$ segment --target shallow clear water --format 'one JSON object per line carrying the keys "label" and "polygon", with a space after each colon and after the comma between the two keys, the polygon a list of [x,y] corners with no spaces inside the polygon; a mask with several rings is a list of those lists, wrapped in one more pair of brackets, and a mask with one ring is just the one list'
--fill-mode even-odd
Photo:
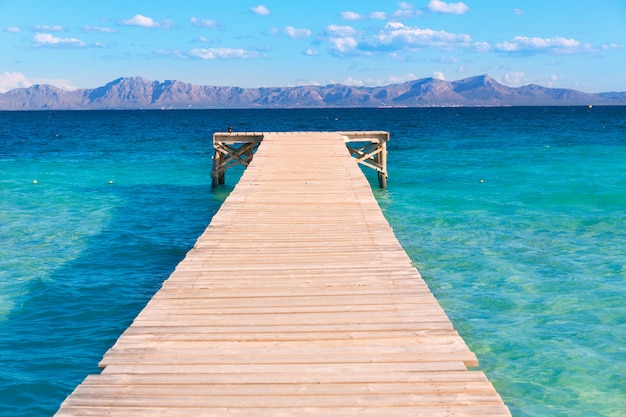
{"label": "shallow clear water", "polygon": [[622,416],[626,407],[626,227],[626,108],[580,108],[423,109],[49,112],[0,112],[0,354],[0,416],[49,416],[87,374],[97,372],[97,362],[168,276],[202,232],[237,179],[237,173],[227,173],[227,186],[214,192],[210,189],[211,135],[230,126],[239,131],[324,130],[386,130],[391,133],[388,190],[374,192],[399,239],[468,344],[477,355],[482,366],[515,416]]}

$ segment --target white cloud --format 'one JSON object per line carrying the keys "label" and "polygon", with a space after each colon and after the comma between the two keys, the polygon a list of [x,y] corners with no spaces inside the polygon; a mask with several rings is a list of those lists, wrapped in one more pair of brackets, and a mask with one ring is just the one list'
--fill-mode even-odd
{"label": "white cloud", "polygon": [[365,17],[358,13],[349,11],[345,12],[341,12],[340,15],[343,20],[347,20],[354,21],[363,19]]}
{"label": "white cloud", "polygon": [[356,34],[357,33],[355,29],[350,26],[330,25],[326,27],[326,31],[325,31],[328,36],[340,36],[338,37],[352,36]]}
{"label": "white cloud", "polygon": [[159,22],[149,17],[137,14],[130,19],[123,20],[119,22],[120,25],[125,26],[131,26],[149,28],[170,28],[175,24],[170,20],[164,20]]}
{"label": "white cloud", "polygon": [[465,47],[471,46],[472,39],[469,35],[463,34],[456,34],[443,31],[437,31],[430,29],[422,29],[418,27],[409,27],[397,22],[391,22],[386,25],[384,29],[373,38],[366,41],[364,47],[385,50],[393,50],[412,49],[422,47],[431,47],[447,49],[460,46]]}
{"label": "white cloud", "polygon": [[349,26],[331,25],[328,25],[320,39],[327,41],[333,45],[335,52],[342,55],[354,53],[358,45],[358,42],[355,37],[357,31],[353,28]]}
{"label": "white cloud", "polygon": [[555,86],[554,78],[558,79],[559,78],[553,75],[554,76],[548,77],[548,78],[544,80],[540,80],[535,83],[538,84],[544,87],[550,88],[554,88]]}
{"label": "white cloud", "polygon": [[401,83],[414,80],[418,78],[419,77],[415,74],[413,73],[409,73],[403,76],[393,76],[387,77],[385,81],[379,83],[376,85],[389,84],[394,84]]}
{"label": "white cloud", "polygon": [[516,15],[524,15],[525,13],[525,11],[517,8],[513,10]]}
{"label": "white cloud", "polygon": [[333,44],[334,52],[340,55],[372,55],[376,53],[387,53],[397,58],[401,58],[399,53],[403,51],[414,51],[420,48],[436,48],[444,50],[449,50],[460,48],[473,49],[479,51],[490,50],[489,44],[474,43],[468,34],[457,34],[444,31],[438,31],[407,26],[399,22],[389,22],[377,34],[367,35],[349,26],[330,25],[318,39]]}
{"label": "white cloud", "polygon": [[362,86],[366,83],[362,80],[358,80],[351,77],[346,78],[341,84],[349,86]]}
{"label": "white cloud", "polygon": [[98,27],[87,25],[83,26],[83,32],[107,33],[116,33],[117,31],[111,28],[103,27]]}
{"label": "white cloud", "polygon": [[44,46],[54,46],[52,47],[60,46],[64,46],[83,47],[88,46],[84,42],[76,38],[59,38],[47,33],[37,33],[33,36],[36,43],[35,46],[41,47]]}
{"label": "white cloud", "polygon": [[354,51],[358,44],[354,38],[346,37],[344,38],[335,38],[331,39],[331,41],[337,51],[341,53],[348,53]]}
{"label": "white cloud", "polygon": [[37,25],[39,26],[35,26],[31,29],[34,31],[41,32],[60,32],[65,30],[66,29],[62,26],[58,25],[51,26],[45,25]]}
{"label": "white cloud", "polygon": [[423,12],[420,10],[414,10],[412,5],[406,2],[398,2],[398,9],[393,13],[393,17],[399,19],[407,19],[417,17],[423,15]]}
{"label": "white cloud", "polygon": [[22,74],[18,72],[4,72],[0,74],[0,93],[4,93],[4,92],[19,88],[25,88],[29,87],[34,84],[29,80]]}
{"label": "white cloud", "polygon": [[71,91],[79,88],[72,84],[70,80],[64,79],[47,79],[43,78],[45,79],[36,79],[36,83],[39,84],[46,84],[54,86],[67,91]]}
{"label": "white cloud", "polygon": [[[408,74],[400,76],[393,75],[383,78],[375,78],[357,79],[350,77],[339,82],[344,85],[361,86],[381,86],[393,84],[397,84],[406,82],[414,80],[418,78],[418,76],[412,73],[408,73]],[[332,80],[327,83],[333,84],[337,82],[336,81]]]}
{"label": "white cloud", "polygon": [[490,44],[486,42],[475,42],[473,45],[473,49],[478,52],[488,52],[492,49]]}
{"label": "white cloud", "polygon": [[539,52],[544,51],[568,54],[584,51],[589,51],[594,48],[588,44],[582,44],[580,41],[570,38],[557,37],[549,38],[515,36],[512,40],[496,44],[496,49],[503,52]]}
{"label": "white cloud", "polygon": [[18,88],[27,88],[36,84],[45,84],[52,85],[65,90],[75,90],[76,88],[69,80],[61,79],[37,79],[31,80],[23,74],[18,72],[5,72],[0,74],[0,94]]}
{"label": "white cloud", "polygon": [[435,79],[445,81],[445,76],[443,72],[439,71],[434,71],[432,75],[432,78]]}
{"label": "white cloud", "polygon": [[18,27],[14,26],[15,27],[9,27],[5,29],[6,32],[13,33],[20,33],[21,31],[22,30]]}
{"label": "white cloud", "polygon": [[611,50],[620,49],[624,47],[622,45],[616,44],[612,43],[614,44],[605,44],[601,46],[601,49],[604,50]]}
{"label": "white cloud", "polygon": [[462,2],[454,3],[446,3],[440,0],[431,0],[428,5],[428,9],[433,12],[439,13],[452,14],[462,14],[466,13],[470,10],[469,7]]}
{"label": "white cloud", "polygon": [[262,16],[266,16],[270,14],[270,12],[268,8],[263,5],[259,5],[255,7],[253,7],[250,9],[254,14]]}
{"label": "white cloud", "polygon": [[212,20],[208,19],[199,19],[194,16],[194,17],[190,18],[190,22],[195,26],[198,27],[202,27],[216,30],[220,28],[220,25],[216,22]]}
{"label": "white cloud", "polygon": [[340,17],[344,20],[352,21],[369,19],[374,20],[388,20],[392,18],[396,20],[409,19],[423,15],[423,10],[414,10],[411,4],[404,2],[398,2],[398,9],[394,12],[390,14],[382,11],[376,11],[365,14],[361,14],[351,11],[341,12]]}
{"label": "white cloud", "polygon": [[510,86],[517,87],[531,84],[535,84],[550,88],[552,88],[559,82],[564,81],[558,75],[554,74],[538,79],[529,78],[524,72],[509,72],[505,73],[503,77],[499,79],[499,82]]}
{"label": "white cloud", "polygon": [[227,59],[250,59],[263,58],[265,56],[256,51],[251,51],[243,49],[227,48],[200,48],[196,49],[193,49],[187,54],[192,57],[208,60]]}
{"label": "white cloud", "polygon": [[459,63],[460,61],[460,59],[456,57],[452,56],[450,56],[442,55],[439,61],[442,63],[448,64],[455,63]]}
{"label": "white cloud", "polygon": [[519,86],[524,84],[527,83],[527,80],[524,72],[510,72],[505,74],[503,79],[506,84],[514,86]]}
{"label": "white cloud", "polygon": [[388,18],[386,13],[384,12],[376,11],[378,12],[374,12],[370,13],[369,17],[372,19],[381,20],[385,20]]}
{"label": "white cloud", "polygon": [[168,50],[160,49],[155,51],[155,54],[159,55],[168,56],[172,58],[177,59],[186,60],[190,58],[190,56],[184,52],[183,52],[179,50]]}
{"label": "white cloud", "polygon": [[288,26],[283,29],[286,35],[293,39],[302,39],[310,36],[312,33],[309,29],[303,28],[295,28],[291,26]]}
{"label": "white cloud", "polygon": [[310,56],[318,56],[319,54],[318,50],[308,49],[305,51],[305,55]]}
{"label": "white cloud", "polygon": [[148,27],[149,28],[157,27],[158,25],[152,18],[137,14],[130,19],[122,20],[121,22],[123,25],[132,26]]}

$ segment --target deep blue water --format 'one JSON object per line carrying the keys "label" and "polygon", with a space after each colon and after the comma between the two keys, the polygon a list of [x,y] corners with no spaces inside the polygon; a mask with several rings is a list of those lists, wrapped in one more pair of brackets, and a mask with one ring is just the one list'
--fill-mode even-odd
{"label": "deep blue water", "polygon": [[[190,249],[237,180],[238,173],[227,173],[227,186],[211,191],[211,135],[230,126],[240,131],[386,130],[390,132],[388,190],[374,192],[398,237],[446,311],[515,416],[624,416],[626,407],[626,107],[560,108],[367,109],[40,112],[0,112],[0,416],[50,416],[86,374],[97,372],[98,361]],[[367,173],[374,187],[376,177]]]}

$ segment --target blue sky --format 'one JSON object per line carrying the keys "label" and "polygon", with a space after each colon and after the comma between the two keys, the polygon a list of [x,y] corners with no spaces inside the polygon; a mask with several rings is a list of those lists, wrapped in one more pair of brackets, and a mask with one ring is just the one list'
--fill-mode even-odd
{"label": "blue sky", "polygon": [[262,87],[341,83],[353,85],[384,85],[427,77],[455,80],[487,73],[505,85],[516,86],[534,83],[549,87],[572,88],[588,92],[626,91],[626,0],[575,1],[566,0],[466,0],[462,2],[435,0],[393,1],[335,0],[302,1],[290,0],[181,0],[177,1],[133,0],[88,1],[84,0],[0,0],[0,92],[41,83],[48,83],[65,89],[97,87],[117,78],[136,75],[159,81],[174,79],[195,84],[248,87]]}

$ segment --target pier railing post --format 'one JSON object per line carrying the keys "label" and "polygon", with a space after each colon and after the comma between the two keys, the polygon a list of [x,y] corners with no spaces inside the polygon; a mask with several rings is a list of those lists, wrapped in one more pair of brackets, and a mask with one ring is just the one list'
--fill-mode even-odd
{"label": "pier railing post", "polygon": [[388,178],[387,169],[387,155],[386,142],[381,144],[382,151],[377,154],[378,162],[382,169],[378,171],[378,177],[379,187],[382,189],[386,189],[387,183],[387,176]]}
{"label": "pier railing post", "polygon": [[220,173],[218,167],[222,165],[221,160],[221,153],[216,150],[214,145],[213,164],[211,176],[212,178],[212,187],[215,188],[220,184],[220,179],[222,182],[225,177],[224,172]]}

